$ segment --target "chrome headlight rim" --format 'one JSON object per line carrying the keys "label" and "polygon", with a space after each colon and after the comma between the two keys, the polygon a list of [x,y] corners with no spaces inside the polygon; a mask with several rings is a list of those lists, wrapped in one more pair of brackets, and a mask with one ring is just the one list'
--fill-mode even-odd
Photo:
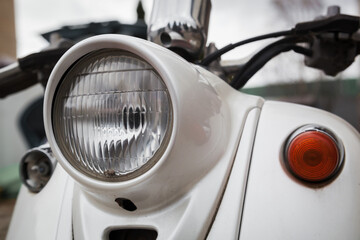
{"label": "chrome headlight rim", "polygon": [[[177,127],[177,120],[176,115],[178,108],[176,94],[169,78],[170,75],[164,67],[162,62],[147,48],[148,42],[140,39],[135,39],[131,37],[115,35],[100,35],[86,40],[76,45],[63,56],[55,67],[49,79],[45,94],[44,109],[44,124],[49,143],[54,153],[60,164],[75,180],[88,187],[104,190],[108,190],[117,189],[140,182],[152,175],[160,168],[163,163],[163,159],[167,157],[174,143],[174,134]],[[169,98],[169,104],[171,107],[171,117],[169,126],[167,130],[168,134],[161,145],[162,149],[158,149],[158,153],[156,161],[149,161],[149,163],[144,171],[139,170],[132,173],[130,178],[125,176],[119,181],[101,180],[94,177],[79,170],[69,163],[63,154],[58,145],[54,135],[52,119],[53,103],[57,88],[60,84],[63,77],[73,64],[88,54],[103,49],[116,49],[127,52],[146,62],[151,65],[166,86]]]}

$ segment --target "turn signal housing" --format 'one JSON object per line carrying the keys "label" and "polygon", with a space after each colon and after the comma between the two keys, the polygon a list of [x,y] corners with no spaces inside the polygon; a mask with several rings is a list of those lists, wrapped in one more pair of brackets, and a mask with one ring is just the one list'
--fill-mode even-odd
{"label": "turn signal housing", "polygon": [[318,183],[330,180],[337,175],[342,165],[344,156],[344,150],[343,146],[333,133],[326,129],[318,126],[308,125],[295,131],[288,139],[285,149],[285,164],[290,172],[297,178],[303,181],[313,183]]}

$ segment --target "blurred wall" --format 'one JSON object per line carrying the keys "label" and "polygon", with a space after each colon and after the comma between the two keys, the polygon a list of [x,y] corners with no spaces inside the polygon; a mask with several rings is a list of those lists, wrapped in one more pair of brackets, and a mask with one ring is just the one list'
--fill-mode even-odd
{"label": "blurred wall", "polygon": [[6,56],[15,58],[16,56],[16,46],[15,27],[14,8],[14,4],[13,0],[1,0],[0,3],[0,57],[5,55]]}
{"label": "blurred wall", "polygon": [[[6,99],[0,99],[0,168],[19,162],[27,148],[24,141],[18,126],[18,119],[23,110],[34,98],[42,95],[42,89],[39,85],[21,92],[5,98]],[[15,23],[14,4],[13,0],[0,0],[0,63],[4,64],[16,60],[16,44]]]}
{"label": "blurred wall", "polygon": [[37,85],[20,92],[7,97],[4,99],[0,99],[0,168],[5,167],[12,164],[19,163],[22,157],[28,148],[19,127],[19,118],[24,109],[34,100],[39,97],[43,94],[43,89],[38,83]]}

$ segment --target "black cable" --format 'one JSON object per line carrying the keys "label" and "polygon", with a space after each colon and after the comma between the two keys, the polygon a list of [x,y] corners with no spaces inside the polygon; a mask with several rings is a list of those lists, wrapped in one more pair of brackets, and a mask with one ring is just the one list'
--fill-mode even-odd
{"label": "black cable", "polygon": [[200,65],[205,66],[209,65],[210,63],[218,58],[225,53],[239,46],[256,41],[272,38],[284,36],[287,36],[293,34],[293,30],[288,30],[286,31],[281,31],[263,35],[258,36],[240,41],[234,44],[230,44],[210,54],[206,57],[200,62]]}
{"label": "black cable", "polygon": [[244,86],[248,80],[249,79],[247,79],[243,77],[246,72],[252,69],[251,67],[255,65],[256,66],[257,66],[256,61],[265,62],[262,66],[273,57],[275,53],[279,54],[278,51],[281,50],[289,45],[293,45],[297,42],[294,42],[295,39],[292,37],[289,38],[285,38],[272,43],[259,51],[238,71],[232,80],[231,84],[230,85],[234,87],[236,89],[238,89]]}
{"label": "black cable", "polygon": [[250,59],[237,73],[234,77],[230,85],[236,89],[242,88],[255,73],[260,69],[270,60],[274,57],[283,52],[293,50],[298,53],[306,55],[311,55],[311,51],[302,47],[296,45],[296,43],[307,41],[303,38],[295,37],[289,37],[277,41],[269,45],[261,50]]}

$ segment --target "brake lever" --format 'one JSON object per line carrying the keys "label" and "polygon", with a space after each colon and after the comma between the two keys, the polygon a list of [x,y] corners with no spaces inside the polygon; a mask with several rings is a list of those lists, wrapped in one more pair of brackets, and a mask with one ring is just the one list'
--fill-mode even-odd
{"label": "brake lever", "polygon": [[327,15],[319,18],[313,21],[298,23],[293,30],[295,34],[303,34],[310,33],[317,34],[327,32],[338,32],[351,34],[356,32],[360,26],[360,18],[356,16],[347,15],[343,14],[340,14],[340,7],[336,6],[330,6],[328,9]]}
{"label": "brake lever", "polygon": [[18,92],[38,83],[41,83],[44,88],[47,83],[48,78],[53,68],[62,55],[74,44],[72,42],[65,39],[55,39],[55,36],[54,39],[47,48],[41,51],[27,56],[19,59],[14,63],[4,68],[0,69],[0,98],[3,98],[11,94]]}
{"label": "brake lever", "polygon": [[322,70],[328,75],[333,76],[344,70],[352,64],[355,58],[359,53],[359,37],[357,33],[360,26],[360,18],[355,16],[340,14],[340,7],[336,6],[332,6],[328,8],[327,16],[325,16],[310,22],[305,22],[297,24],[293,30],[296,35],[309,35],[310,39],[309,48],[313,55],[305,57],[305,65],[314,68]]}

